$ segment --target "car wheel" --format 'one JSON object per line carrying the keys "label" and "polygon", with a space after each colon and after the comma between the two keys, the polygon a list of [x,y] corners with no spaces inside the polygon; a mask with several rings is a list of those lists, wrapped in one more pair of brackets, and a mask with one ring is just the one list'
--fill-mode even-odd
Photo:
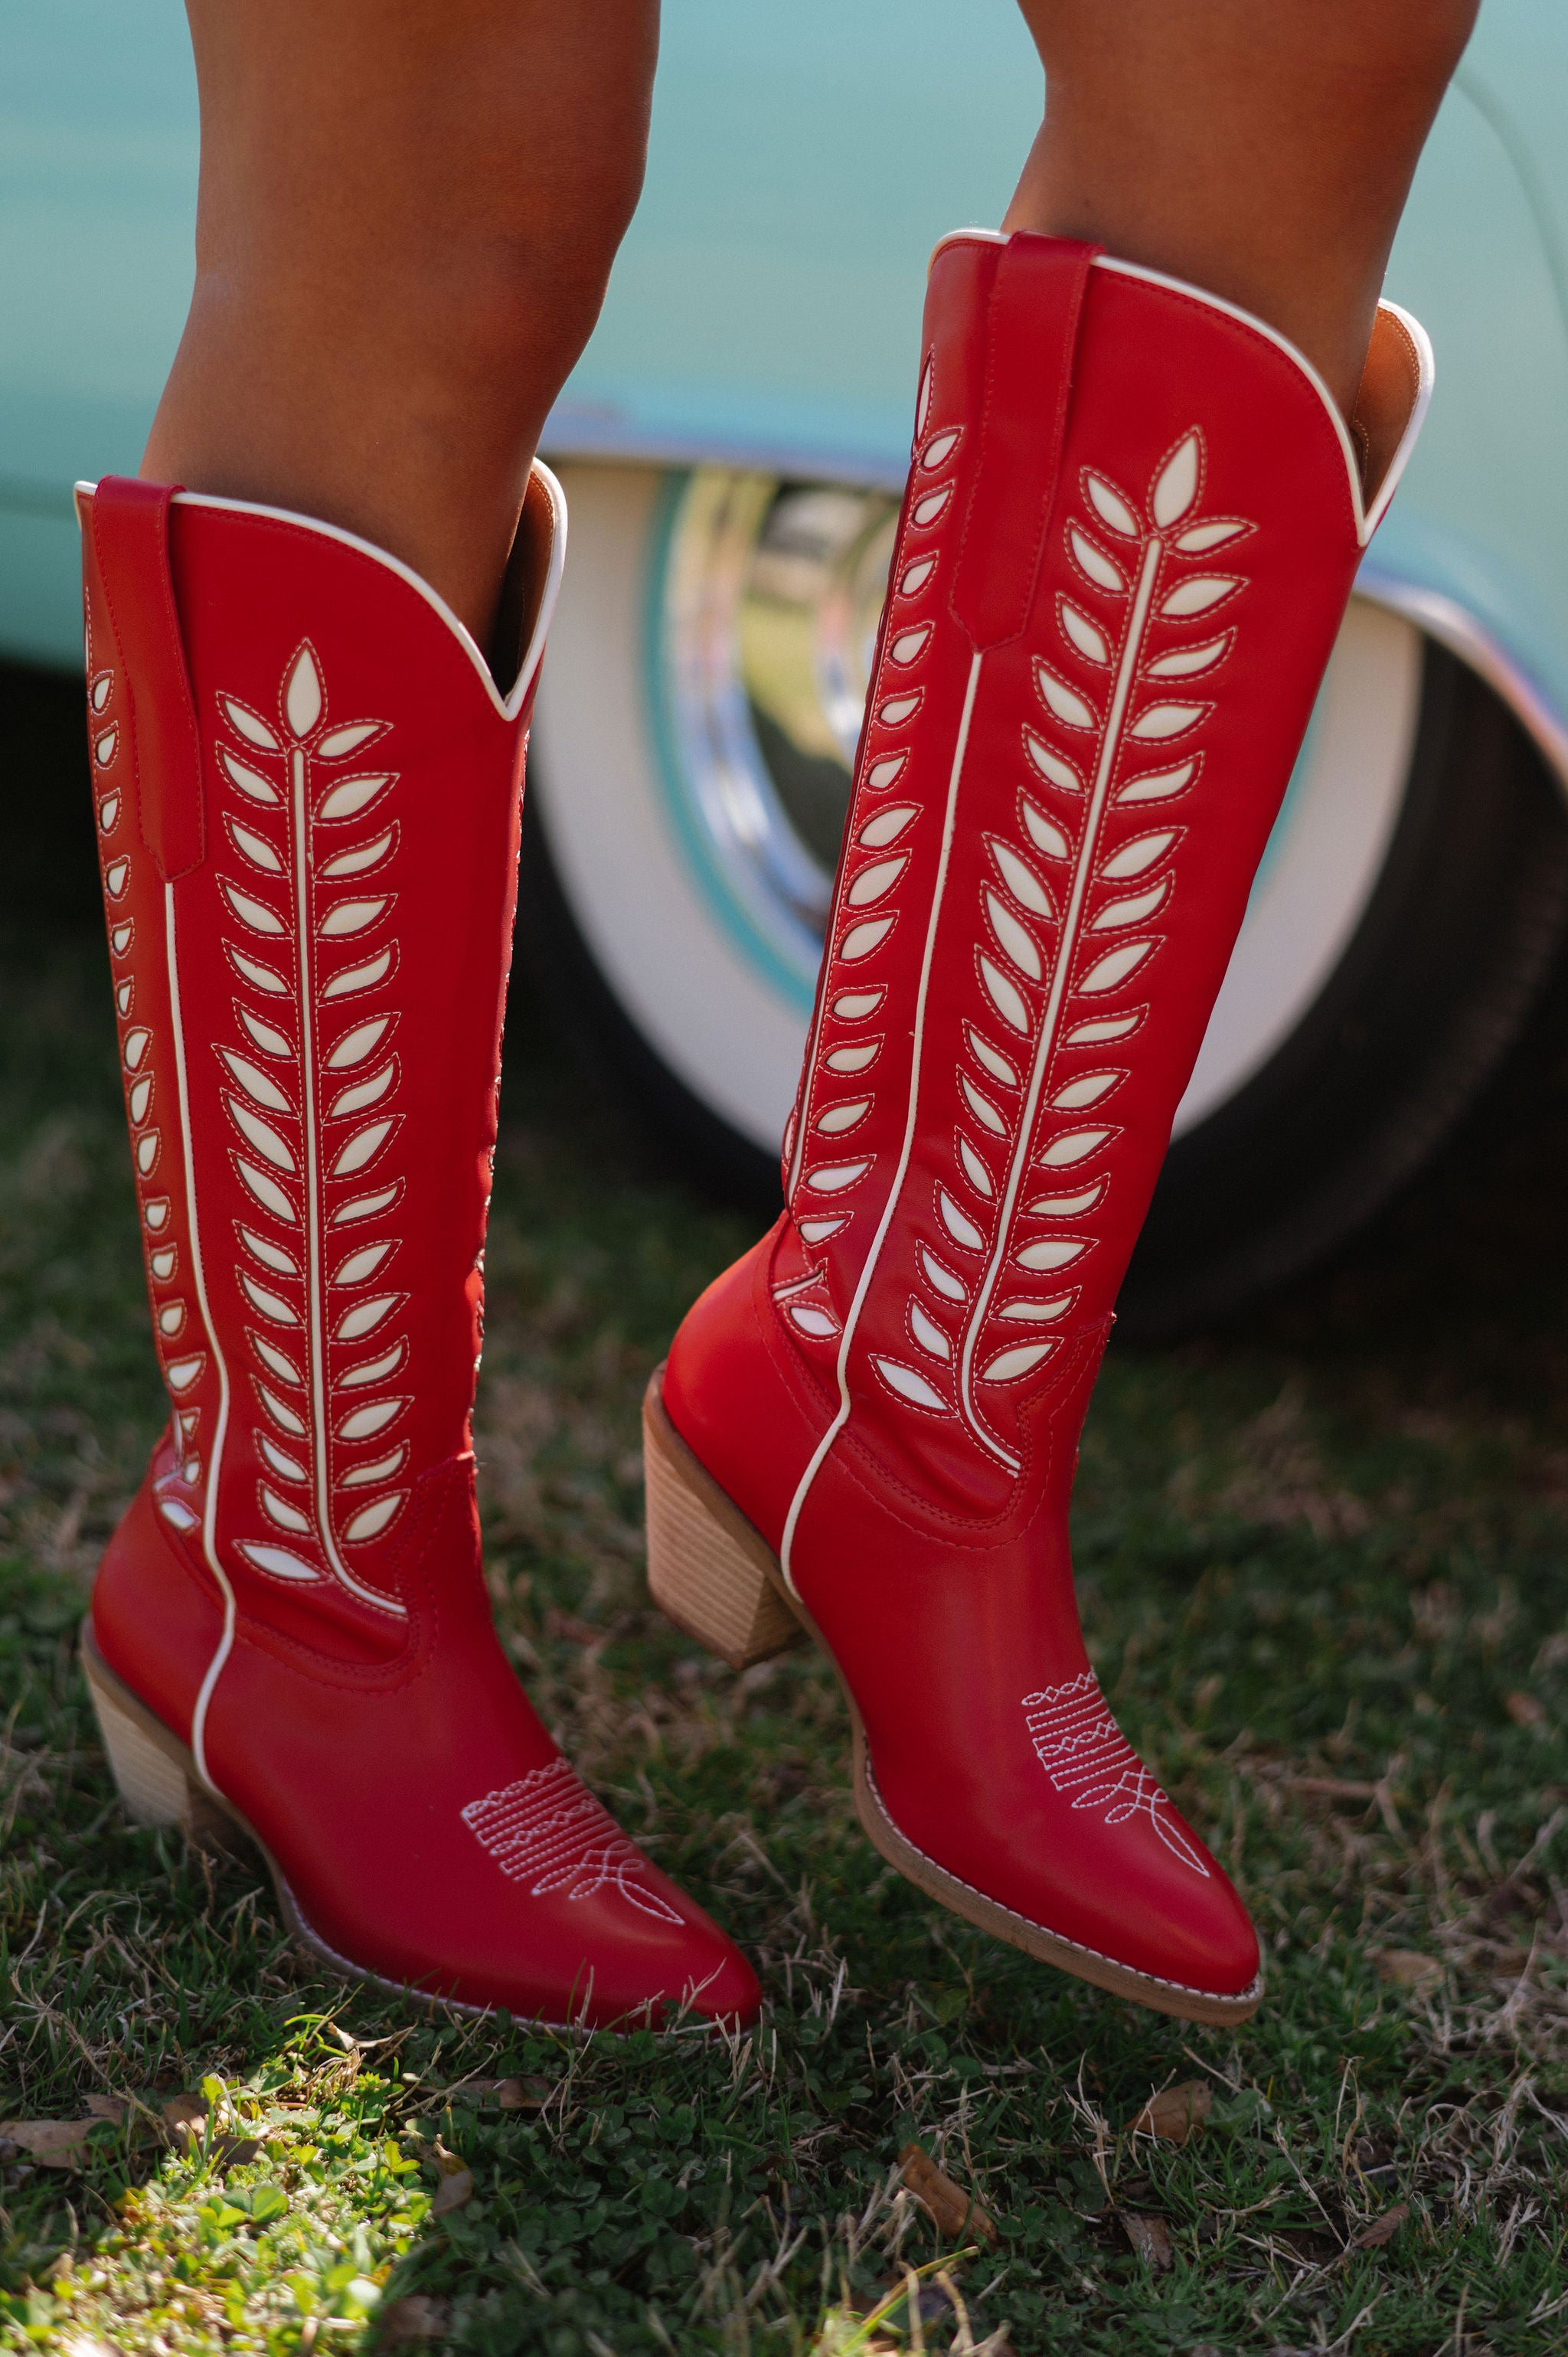
{"label": "car wheel", "polygon": [[[524,949],[543,995],[693,1178],[759,1210],[779,1202],[778,1145],[794,1094],[897,508],[890,493],[712,466],[682,470],[597,465],[562,468],[571,512],[571,552],[533,730],[524,873]],[[1121,1301],[1124,1326],[1149,1336],[1187,1329],[1243,1305],[1326,1254],[1411,1178],[1465,1110],[1517,1033],[1559,944],[1568,907],[1568,818],[1539,758],[1492,692],[1407,619],[1358,597],[1351,604],[1176,1128],[1166,1167]]]}

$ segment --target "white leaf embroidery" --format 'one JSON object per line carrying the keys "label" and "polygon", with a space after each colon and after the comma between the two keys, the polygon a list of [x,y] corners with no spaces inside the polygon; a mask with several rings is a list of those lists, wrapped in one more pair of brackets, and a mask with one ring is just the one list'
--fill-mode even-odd
{"label": "white leaf embroidery", "polygon": [[1200,479],[1200,440],[1196,431],[1187,435],[1160,474],[1152,490],[1151,506],[1155,524],[1163,530],[1174,525],[1189,511],[1197,495]]}

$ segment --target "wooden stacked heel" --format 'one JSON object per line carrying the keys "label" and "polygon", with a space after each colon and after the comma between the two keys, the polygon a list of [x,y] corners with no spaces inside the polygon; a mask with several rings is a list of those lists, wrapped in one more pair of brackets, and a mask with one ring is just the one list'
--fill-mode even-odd
{"label": "wooden stacked heel", "polygon": [[662,1405],[660,1367],[650,1381],[643,1405],[649,1581],[653,1599],[671,1620],[738,1672],[785,1649],[801,1633],[789,1602],[778,1560],[756,1528],[743,1516],[678,1434]]}

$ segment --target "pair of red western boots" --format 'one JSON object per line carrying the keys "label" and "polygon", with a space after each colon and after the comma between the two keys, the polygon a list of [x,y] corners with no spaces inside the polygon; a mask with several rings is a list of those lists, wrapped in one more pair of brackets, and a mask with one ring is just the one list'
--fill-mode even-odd
{"label": "pair of red western boots", "polygon": [[[670,1616],[738,1667],[811,1629],[836,1665],[849,1706],[861,1822],[886,1858],[962,1916],[1109,1990],[1200,2020],[1240,2020],[1259,2001],[1259,1949],[1242,1901],[1115,1727],[1081,1643],[1066,1530],[1078,1436],[1122,1279],[1360,556],[1414,441],[1432,374],[1421,329],[1385,306],[1349,428],[1309,365],[1267,327],[1192,288],[1067,242],[964,232],[939,248],[930,274],[913,452],[777,1225],[687,1316],[646,1404],[650,1582]],[[85,1665],[116,1778],[134,1816],[251,1837],[298,1939],[341,1970],[440,2000],[567,2024],[753,2018],[758,1985],[727,1938],[618,1831],[533,1716],[493,1635],[480,1566],[469,1433],[527,723],[565,543],[559,490],[535,467],[512,559],[520,637],[493,668],[433,591],[382,551],[306,517],[118,479],[83,489],[90,739],[113,992],[154,1328],[172,1416],[98,1577]]]}

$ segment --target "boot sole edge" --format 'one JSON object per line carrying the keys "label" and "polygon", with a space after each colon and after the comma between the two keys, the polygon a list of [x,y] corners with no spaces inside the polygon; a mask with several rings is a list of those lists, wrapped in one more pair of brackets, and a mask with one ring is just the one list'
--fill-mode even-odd
{"label": "boot sole edge", "polygon": [[803,1630],[812,1637],[837,1676],[851,1721],[854,1802],[861,1827],[881,1856],[916,1887],[974,1925],[1039,1960],[1118,1996],[1164,2013],[1216,2026],[1241,2023],[1256,2011],[1264,1991],[1262,1970],[1247,1988],[1233,1995],[1210,1992],[1140,1972],[1033,1922],[951,1874],[908,1840],[889,1813],[875,1787],[861,1714],[829,1645],[805,1608],[787,1588],[778,1558],[675,1429],[661,1399],[662,1363],[650,1377],[643,1401],[650,1592],[666,1618],[738,1672],[783,1650]]}

